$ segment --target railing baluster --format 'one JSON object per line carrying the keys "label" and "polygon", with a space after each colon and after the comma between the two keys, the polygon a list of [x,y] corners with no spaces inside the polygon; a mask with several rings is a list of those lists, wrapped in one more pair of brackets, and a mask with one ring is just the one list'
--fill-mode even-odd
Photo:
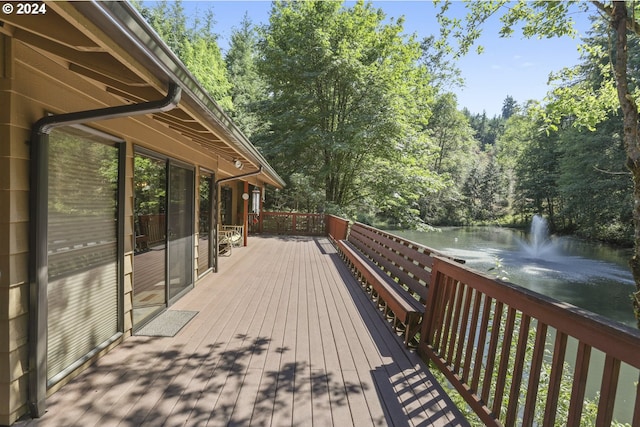
{"label": "railing baluster", "polygon": [[513,369],[511,387],[505,425],[515,425],[517,418],[517,414],[519,399],[521,392],[521,387],[527,349],[531,318],[530,316],[523,314],[520,321],[520,327],[518,333],[519,336],[517,346],[515,357],[515,361]]}
{"label": "railing baluster", "polygon": [[523,416],[523,427],[529,427],[533,426],[535,419],[535,411],[539,386],[540,375],[544,358],[548,326],[544,323],[538,322],[536,329],[536,335],[532,358],[529,381],[528,382],[528,389]]}
{"label": "railing baluster", "polygon": [[430,295],[434,295],[434,299],[430,296],[431,301],[429,306],[431,309],[426,311],[426,314],[429,315],[430,321],[428,331],[430,331],[429,337],[430,341],[436,351],[439,349],[439,338],[442,332],[445,306],[446,288],[446,276],[440,273],[432,284],[433,292],[430,291]]}
{"label": "railing baluster", "polygon": [[473,306],[471,320],[469,324],[469,337],[467,343],[467,348],[465,353],[465,357],[463,371],[461,378],[464,383],[469,383],[469,378],[471,371],[471,365],[473,358],[474,350],[476,346],[475,340],[480,316],[480,306],[482,298],[482,295],[474,289],[470,288],[472,292]]}
{"label": "railing baluster", "polygon": [[262,211],[259,216],[253,213],[249,213],[249,227],[248,229],[250,233],[270,233],[290,235],[312,235],[321,236],[330,234],[332,228],[340,232],[336,237],[345,238],[348,225],[348,221],[344,219],[331,215],[312,213],[284,212],[270,212]]}
{"label": "railing baluster", "polygon": [[434,336],[435,338],[436,331],[439,327],[439,310],[442,291],[441,281],[442,273],[437,273],[432,275],[432,281],[428,289],[427,300],[425,310],[425,315],[423,319],[423,324],[421,330],[421,338],[419,344],[419,348],[423,351],[428,344],[435,342]]}
{"label": "railing baluster", "polygon": [[447,286],[449,278],[443,274],[440,274],[438,280],[438,296],[434,312],[434,324],[432,327],[433,331],[432,342],[433,347],[439,354],[441,351],[441,344],[442,338],[445,332],[445,320],[448,302],[448,295],[450,291],[449,287]]}
{"label": "railing baluster", "polygon": [[501,301],[496,301],[494,313],[492,321],[491,337],[488,352],[486,358],[486,366],[481,395],[481,398],[484,403],[488,405],[489,398],[492,384],[493,372],[495,366],[496,356],[500,332],[501,331],[502,315],[504,305]]}
{"label": "railing baluster", "polygon": [[487,341],[488,328],[493,300],[485,294],[484,299],[482,318],[480,330],[478,337],[478,347],[474,364],[473,375],[471,385],[471,389],[474,393],[478,393],[480,385],[479,382],[484,359],[484,352],[485,344]]}
{"label": "railing baluster", "polygon": [[504,331],[500,361],[497,373],[493,406],[493,411],[496,417],[500,417],[502,402],[506,384],[506,377],[509,372],[509,357],[511,350],[511,345],[513,334],[516,317],[516,310],[511,307],[509,307]]}
{"label": "railing baluster", "polygon": [[588,376],[591,351],[591,347],[581,341],[578,346],[574,371],[574,376],[569,411],[567,422],[567,426],[580,426],[581,417],[586,389],[587,380]]}
{"label": "railing baluster", "polygon": [[454,353],[459,346],[458,343],[458,330],[460,322],[462,304],[466,287],[460,282],[456,281],[456,291],[454,295],[454,301],[455,301],[452,319],[453,321],[450,328],[449,345],[447,359],[450,363],[453,363],[454,357]]}
{"label": "railing baluster", "polygon": [[467,332],[469,329],[469,319],[471,303],[473,295],[473,289],[467,286],[463,286],[464,292],[464,302],[462,310],[462,318],[461,320],[458,334],[459,338],[459,344],[457,348],[454,365],[454,370],[457,374],[460,372],[462,357],[465,350],[465,344],[467,337]]}
{"label": "railing baluster", "polygon": [[455,295],[457,291],[458,282],[447,275],[446,284],[446,301],[445,305],[446,311],[441,336],[440,348],[442,357],[445,357],[450,344],[450,338],[451,324],[453,320],[454,312]]}
{"label": "railing baluster", "polygon": [[639,378],[636,383],[636,396],[634,410],[633,415],[632,426],[640,426],[640,378]]}
{"label": "railing baluster", "polygon": [[549,388],[546,403],[545,410],[544,425],[548,425],[551,426],[555,424],[555,420],[557,413],[557,408],[558,398],[560,391],[565,359],[567,339],[567,335],[557,330],[556,331],[556,337],[554,345]]}
{"label": "railing baluster", "polygon": [[620,360],[615,358],[608,354],[607,354],[602,375],[602,382],[600,394],[600,400],[598,406],[598,414],[596,420],[596,427],[602,426],[603,427],[611,425],[612,420],[620,368]]}

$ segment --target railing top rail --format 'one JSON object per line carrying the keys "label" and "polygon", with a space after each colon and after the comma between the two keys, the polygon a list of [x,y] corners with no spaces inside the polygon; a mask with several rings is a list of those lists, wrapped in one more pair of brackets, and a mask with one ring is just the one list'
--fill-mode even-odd
{"label": "railing top rail", "polygon": [[[569,303],[561,302],[538,293],[508,282],[502,281],[495,278],[473,270],[443,257],[435,256],[434,261],[433,271],[461,282],[472,288],[554,328],[592,347],[600,350],[636,368],[640,368],[640,331],[617,322],[611,321],[597,314],[579,308]],[[435,276],[433,280],[439,279]]]}
{"label": "railing top rail", "polygon": [[[344,223],[348,224],[350,221],[347,219],[331,214],[328,214],[326,215],[334,220]],[[317,214],[320,215],[322,214]]]}
{"label": "railing top rail", "polygon": [[[298,216],[319,217],[323,217],[327,214],[315,213],[293,212],[277,212],[267,211],[263,211],[262,210],[261,215],[270,216]],[[257,215],[255,214],[250,214],[253,215]]]}
{"label": "railing top rail", "polygon": [[[451,258],[439,251],[420,243],[416,242],[386,231],[381,230],[372,226],[358,222],[354,222],[354,226],[356,225],[362,227],[375,233],[385,237],[393,240],[412,250],[421,251],[431,256],[440,256],[444,258]],[[464,260],[458,259],[454,259],[454,261],[464,263]]]}

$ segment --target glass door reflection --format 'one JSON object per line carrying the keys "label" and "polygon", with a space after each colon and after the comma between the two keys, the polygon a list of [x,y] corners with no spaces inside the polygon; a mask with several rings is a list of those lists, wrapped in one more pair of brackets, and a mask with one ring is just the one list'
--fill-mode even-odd
{"label": "glass door reflection", "polygon": [[194,242],[193,238],[194,204],[194,170],[169,162],[169,168],[168,229],[168,275],[169,279],[168,294],[170,304],[193,284],[193,260]]}
{"label": "glass door reflection", "polygon": [[213,175],[208,173],[202,173],[199,178],[199,192],[198,231],[198,276],[202,275],[210,269],[214,267],[213,232],[213,218],[215,218],[215,194],[213,193],[214,181]]}
{"label": "glass door reflection", "polygon": [[141,324],[158,312],[166,307],[167,302],[165,277],[166,267],[166,161],[157,159],[136,153],[134,160],[134,210],[135,244],[133,294],[133,320],[134,326]]}

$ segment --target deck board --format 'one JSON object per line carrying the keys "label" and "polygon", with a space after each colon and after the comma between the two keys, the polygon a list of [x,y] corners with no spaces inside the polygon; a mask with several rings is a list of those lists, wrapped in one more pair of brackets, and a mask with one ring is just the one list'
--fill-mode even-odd
{"label": "deck board", "polygon": [[221,272],[204,276],[195,288],[170,308],[200,312],[174,337],[131,337],[48,399],[47,413],[41,419],[20,421],[17,426],[89,426],[93,425],[206,426],[252,425],[259,426],[384,426],[463,426],[467,424],[417,356],[405,348],[400,338],[394,334],[346,268],[326,238],[251,237],[248,247],[236,249],[231,257],[221,259]]}

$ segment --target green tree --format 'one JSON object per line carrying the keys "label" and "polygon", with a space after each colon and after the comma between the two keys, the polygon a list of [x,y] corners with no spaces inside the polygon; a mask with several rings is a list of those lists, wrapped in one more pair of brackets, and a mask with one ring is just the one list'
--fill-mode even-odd
{"label": "green tree", "polygon": [[501,112],[501,117],[506,120],[510,118],[512,115],[516,113],[518,109],[518,105],[514,98],[511,95],[507,96],[503,102],[503,104]]}
{"label": "green tree", "polygon": [[475,131],[475,137],[480,143],[482,150],[489,150],[495,143],[504,130],[504,119],[501,117],[495,116],[489,120],[484,110],[482,114],[472,114],[467,110],[462,110],[468,118],[471,126]]}
{"label": "green tree", "polygon": [[631,228],[632,184],[629,171],[624,169],[625,152],[620,132],[621,126],[620,117],[613,117],[600,124],[595,131],[590,132],[583,129],[569,128],[562,132],[559,143],[562,151],[559,167],[558,189],[563,201],[561,216],[576,233],[589,238],[622,242],[629,241],[633,232]]}
{"label": "green tree", "polygon": [[435,36],[431,35],[424,38],[421,43],[421,48],[423,52],[421,62],[428,70],[431,80],[433,86],[439,91],[443,90],[447,87],[457,86],[461,86],[465,83],[462,78],[460,69],[456,66],[454,61],[448,56],[446,51],[440,48],[436,40]]}
{"label": "green tree", "polygon": [[297,212],[316,212],[322,204],[323,198],[321,192],[319,192],[309,176],[298,173],[294,173],[289,178],[289,184],[282,192],[284,196],[289,199],[284,204]]}
{"label": "green tree", "polygon": [[[307,1],[301,2],[275,2],[261,48],[260,70],[268,84],[270,96],[261,112],[271,121],[271,128],[257,139],[268,158],[285,176],[297,171],[313,177],[315,182],[323,188],[327,203],[346,206],[363,201],[366,190],[363,186],[363,178],[380,157],[389,160],[394,168],[406,161],[406,147],[423,143],[424,139],[420,132],[429,118],[432,93],[426,68],[418,64],[422,53],[419,43],[402,35],[402,20],[385,24],[383,12],[361,1],[346,9],[340,2]],[[393,189],[386,187],[386,194],[394,194]]]}
{"label": "green tree", "polygon": [[447,173],[457,180],[466,168],[467,169],[472,161],[472,157],[478,150],[477,142],[473,137],[473,132],[464,114],[458,111],[455,95],[451,93],[446,93],[439,96],[433,106],[433,114],[427,126],[428,131],[436,145],[437,151],[432,169],[439,174]]}
{"label": "green tree", "polygon": [[502,171],[494,155],[489,155],[488,163],[485,167],[481,178],[480,187],[480,208],[482,220],[494,220],[498,217],[504,214],[504,210],[506,207],[506,194],[504,180]]}
{"label": "green tree", "polygon": [[[622,137],[626,153],[626,166],[631,172],[634,184],[633,190],[634,254],[630,262],[637,289],[634,295],[634,308],[640,328],[640,131],[637,101],[640,96],[640,92],[629,70],[630,60],[630,35],[640,35],[640,4],[634,2],[612,1],[591,1],[590,4],[606,17],[606,23],[613,35],[611,47],[608,51],[609,66],[600,68],[604,75],[603,83],[595,92],[584,86],[574,87],[563,95],[561,105],[575,117],[575,124],[593,129],[597,123],[605,119],[610,111],[622,112],[623,128]],[[521,23],[523,35],[527,37],[550,37],[575,34],[571,13],[575,7],[586,8],[587,3],[569,2],[518,1],[514,2],[500,1],[467,2],[468,18],[464,21],[446,16],[450,2],[444,3],[438,15],[442,28],[441,33],[443,46],[451,36],[457,40],[460,53],[466,53],[479,37],[482,25],[490,16],[501,13],[500,18],[502,25],[500,35],[510,36]],[[631,63],[638,61],[632,58]]]}
{"label": "green tree", "polygon": [[265,130],[268,125],[267,121],[260,118],[257,112],[259,104],[268,98],[267,87],[259,73],[257,65],[258,55],[257,47],[258,41],[258,33],[246,14],[239,27],[232,30],[230,47],[225,58],[229,78],[232,84],[232,88],[230,92],[234,109],[231,114],[234,121],[247,137],[251,138],[255,134]]}
{"label": "green tree", "polygon": [[149,6],[138,2],[134,3],[142,15],[185,65],[218,104],[225,110],[232,110],[233,106],[230,95],[231,85],[228,80],[225,64],[217,42],[217,37],[213,31],[215,23],[213,11],[209,10],[205,12],[203,21],[196,19],[188,22],[181,0],[169,2],[164,0]]}
{"label": "green tree", "polygon": [[434,160],[434,148],[429,139],[424,137],[404,144],[401,151],[402,155],[401,162],[393,158],[378,157],[374,159],[359,180],[360,187],[366,191],[361,201],[356,207],[361,212],[371,206],[375,206],[375,211],[370,211],[370,215],[376,215],[390,224],[403,228],[429,229],[428,219],[422,213],[422,205],[424,201],[436,196],[440,192],[444,192],[447,184],[442,177],[431,170],[431,166]]}
{"label": "green tree", "polygon": [[495,146],[495,152],[496,160],[502,171],[507,184],[505,197],[506,197],[508,211],[514,214],[514,202],[516,198],[515,192],[517,181],[516,168],[524,150],[534,140],[536,136],[542,132],[539,125],[528,108],[521,112],[511,115],[504,125],[504,131],[497,140]]}
{"label": "green tree", "polygon": [[147,5],[140,1],[135,1],[134,4],[138,9],[142,15],[175,54],[181,59],[187,38],[187,20],[181,0],[170,2],[165,0],[156,3],[152,6]]}
{"label": "green tree", "polygon": [[[604,119],[598,119],[588,132],[585,126],[569,127],[577,120],[585,120],[572,114],[565,117],[559,140],[563,151],[560,166],[559,190],[564,200],[562,215],[576,233],[587,237],[620,242],[630,242],[634,233],[631,228],[632,198],[633,192],[631,174],[624,166],[626,157],[622,136],[623,125],[620,114],[609,113],[603,108],[597,108],[595,113],[607,115]],[[581,64],[571,69],[561,71],[556,78],[561,84],[552,95],[549,109],[564,108],[563,104],[578,94],[600,93],[607,85],[608,76],[611,66],[607,52],[611,45],[612,34],[608,24],[599,18],[592,18],[593,24],[588,37],[583,39],[584,46]],[[640,77],[637,64],[640,59],[640,45],[637,37],[631,35],[629,42],[630,74],[634,80]],[[598,101],[606,100],[606,96],[597,96]]]}
{"label": "green tree", "polygon": [[482,219],[481,202],[482,197],[481,190],[482,192],[481,177],[484,172],[484,166],[478,161],[473,167],[463,184],[461,192],[464,198],[464,207],[466,211],[465,218],[468,224]]}
{"label": "green tree", "polygon": [[516,169],[517,182],[516,187],[516,196],[520,203],[519,207],[526,215],[543,214],[547,217],[551,227],[555,228],[555,215],[558,202],[558,187],[557,183],[559,171],[558,161],[560,148],[557,142],[557,134],[548,135],[544,133],[538,133],[527,145],[520,156]]}
{"label": "green tree", "polygon": [[433,106],[433,114],[427,126],[427,130],[436,148],[433,165],[429,167],[445,181],[445,185],[440,191],[431,192],[420,198],[419,203],[422,218],[426,222],[432,224],[458,224],[464,222],[465,217],[460,192],[468,174],[480,151],[477,140],[473,136],[474,132],[469,123],[467,116],[458,110],[455,95],[447,92],[438,96]]}

